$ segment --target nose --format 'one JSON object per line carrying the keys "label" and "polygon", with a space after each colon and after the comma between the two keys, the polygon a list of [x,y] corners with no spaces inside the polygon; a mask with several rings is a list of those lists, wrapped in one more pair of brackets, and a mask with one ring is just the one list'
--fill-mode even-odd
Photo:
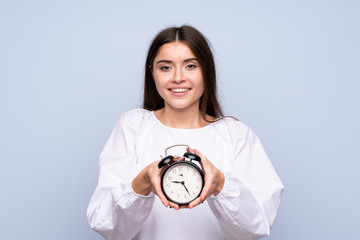
{"label": "nose", "polygon": [[176,69],[174,73],[174,82],[176,83],[180,83],[186,80],[185,79],[185,78],[183,70],[181,67],[180,67],[176,68]]}

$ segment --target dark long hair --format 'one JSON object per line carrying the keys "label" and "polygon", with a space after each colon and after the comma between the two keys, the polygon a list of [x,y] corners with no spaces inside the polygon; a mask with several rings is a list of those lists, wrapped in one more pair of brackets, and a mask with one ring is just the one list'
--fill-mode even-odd
{"label": "dark long hair", "polygon": [[156,87],[152,72],[153,62],[157,54],[160,47],[164,44],[179,41],[187,45],[195,55],[199,62],[201,68],[204,81],[204,92],[200,99],[200,111],[205,119],[206,114],[218,118],[223,116],[221,107],[217,98],[216,73],[214,60],[212,52],[206,39],[196,28],[186,25],[179,27],[172,27],[164,29],[155,37],[150,46],[146,60],[145,67],[144,97],[143,102],[143,108],[151,111],[160,109],[164,107],[164,101],[158,93]]}

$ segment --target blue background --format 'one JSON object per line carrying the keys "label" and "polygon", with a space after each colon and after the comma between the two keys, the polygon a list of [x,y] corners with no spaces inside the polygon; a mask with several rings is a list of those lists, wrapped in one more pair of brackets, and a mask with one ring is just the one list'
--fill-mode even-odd
{"label": "blue background", "polygon": [[314,239],[356,239],[360,212],[359,142],[360,127],[360,2],[355,0],[253,1],[162,1],[158,0],[148,1],[8,1],[0,0],[0,161],[0,239],[103,239],[89,228],[86,218],[86,208],[97,181],[98,157],[114,125],[122,113],[141,106],[142,96],[143,66],[147,49],[151,40],[159,30],[170,25],[189,23],[201,30],[211,42],[216,60],[219,79],[220,97],[226,114],[235,116],[248,125],[257,133],[286,187],[283,198],[271,236],[265,239],[293,240]]}

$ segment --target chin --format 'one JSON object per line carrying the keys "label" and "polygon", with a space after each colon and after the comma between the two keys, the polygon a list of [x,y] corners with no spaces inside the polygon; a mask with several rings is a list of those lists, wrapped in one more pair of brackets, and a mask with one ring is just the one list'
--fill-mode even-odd
{"label": "chin", "polygon": [[181,111],[194,108],[195,105],[199,106],[197,105],[199,104],[165,104],[168,106],[165,106],[175,110]]}

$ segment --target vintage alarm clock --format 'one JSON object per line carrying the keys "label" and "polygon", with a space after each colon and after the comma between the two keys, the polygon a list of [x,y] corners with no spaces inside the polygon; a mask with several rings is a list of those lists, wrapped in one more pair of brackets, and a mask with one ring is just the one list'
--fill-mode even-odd
{"label": "vintage alarm clock", "polygon": [[171,155],[167,156],[167,150],[173,147],[181,146],[185,146],[190,149],[188,145],[181,144],[177,144],[169,147],[165,149],[165,157],[159,162],[158,167],[160,168],[165,167],[162,173],[161,178],[161,187],[164,194],[166,198],[170,201],[179,205],[187,205],[198,197],[199,197],[203,188],[204,184],[204,174],[202,170],[198,165],[193,162],[194,161],[200,162],[201,158],[197,155],[188,151],[183,154],[186,160],[181,160],[181,157],[175,157]]}

